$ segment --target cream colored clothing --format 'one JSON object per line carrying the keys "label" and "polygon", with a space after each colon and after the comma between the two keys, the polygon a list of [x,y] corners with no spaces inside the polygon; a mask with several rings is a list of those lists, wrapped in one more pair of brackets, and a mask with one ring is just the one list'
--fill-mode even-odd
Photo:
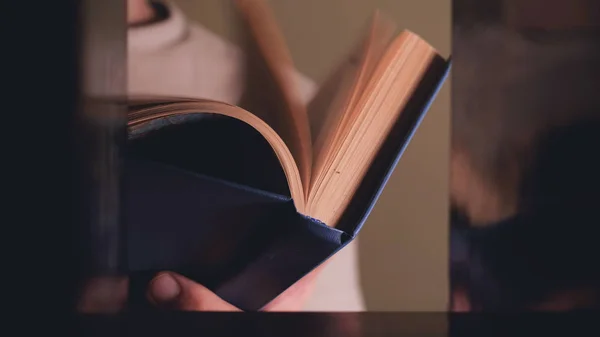
{"label": "cream colored clothing", "polygon": [[[179,8],[167,2],[169,17],[165,20],[152,24],[128,29],[128,82],[130,94],[155,94],[207,98],[224,101],[235,105],[241,97],[242,54],[240,49],[198,24],[189,22]],[[304,310],[309,311],[363,311],[364,306],[359,283],[357,246],[355,241],[337,254],[319,276],[315,289]],[[316,86],[312,81],[298,73],[297,78],[298,88],[305,101],[310,101],[316,90]]]}

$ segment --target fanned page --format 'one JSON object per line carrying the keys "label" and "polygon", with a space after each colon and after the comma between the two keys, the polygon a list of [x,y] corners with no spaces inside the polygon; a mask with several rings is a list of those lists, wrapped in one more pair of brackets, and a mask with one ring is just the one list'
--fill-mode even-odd
{"label": "fanned page", "polygon": [[297,86],[294,65],[281,32],[270,9],[263,0],[235,0],[244,23],[242,31],[247,33],[242,41],[246,60],[245,93],[238,107],[216,101],[185,98],[138,97],[130,101],[130,129],[143,126],[147,122],[163,117],[197,113],[211,113],[232,117],[247,123],[261,133],[270,144],[282,165],[296,209],[302,213],[306,213],[305,204],[312,166],[312,150],[310,129],[306,109]]}
{"label": "fanned page", "polygon": [[[310,128],[307,112],[297,85],[293,61],[273,13],[264,0],[236,0],[236,4],[246,24],[248,36],[245,40],[247,57],[247,94],[241,106],[262,115],[284,140],[294,157],[303,183],[304,193],[308,190],[313,159]],[[265,109],[269,111],[258,111]]]}
{"label": "fanned page", "polygon": [[313,153],[314,154],[311,186],[316,184],[318,179],[322,178],[321,173],[335,148],[334,144],[342,135],[348,121],[355,119],[359,109],[354,109],[359,96],[363,91],[369,78],[372,74],[377,63],[381,59],[384,52],[393,37],[395,26],[391,21],[380,13],[376,12],[370,24],[365,37],[351,54],[347,62],[342,63],[338,70],[326,80],[324,84],[309,107],[309,114],[314,122],[310,125],[315,139]]}
{"label": "fanned page", "polygon": [[326,139],[319,150],[311,185],[308,193],[307,210],[309,215],[331,225],[335,225],[350,202],[359,185],[394,124],[432,62],[438,54],[435,49],[414,33],[407,31],[402,32],[387,45],[384,38],[390,33],[387,27],[376,19],[371,30],[372,34],[367,42],[361,65],[354,86],[341,109],[345,111],[333,113],[342,117],[334,117],[337,121],[329,125],[330,129],[321,131]]}
{"label": "fanned page", "polygon": [[149,96],[132,98],[129,100],[128,127],[130,133],[136,133],[136,129],[144,127],[150,122],[165,118],[206,113],[215,114],[234,118],[246,123],[256,129],[267,141],[273,149],[283,168],[295,206],[299,212],[305,212],[305,199],[301,176],[293,156],[284,141],[272,127],[255,115],[239,107],[216,101],[188,98],[176,98],[154,97]]}

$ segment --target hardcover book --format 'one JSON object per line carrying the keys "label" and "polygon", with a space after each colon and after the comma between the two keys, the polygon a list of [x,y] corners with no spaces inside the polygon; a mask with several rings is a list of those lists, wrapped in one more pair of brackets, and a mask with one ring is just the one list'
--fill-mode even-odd
{"label": "hardcover book", "polygon": [[129,100],[128,127],[129,135],[126,171],[126,195],[129,267],[133,287],[144,284],[155,272],[166,270],[176,271],[203,284],[225,300],[243,310],[259,310],[354,239],[365,221],[391,173],[448,73],[450,62],[418,35],[409,31],[396,32],[394,25],[379,13],[375,14],[365,35],[343,63],[327,78],[310,104],[303,104],[294,79],[295,66],[273,14],[262,0],[238,0],[237,5],[249,34],[245,48],[247,62],[246,93],[238,106],[205,99],[162,97],[134,97]]}

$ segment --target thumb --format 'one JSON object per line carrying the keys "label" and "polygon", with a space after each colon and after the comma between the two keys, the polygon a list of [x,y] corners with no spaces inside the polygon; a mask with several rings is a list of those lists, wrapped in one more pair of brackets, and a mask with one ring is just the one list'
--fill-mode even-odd
{"label": "thumb", "polygon": [[223,300],[214,293],[205,287],[185,277],[175,273],[169,272],[164,272],[157,275],[150,283],[148,291],[149,300],[160,307],[178,310],[191,311],[240,311],[239,309]]}

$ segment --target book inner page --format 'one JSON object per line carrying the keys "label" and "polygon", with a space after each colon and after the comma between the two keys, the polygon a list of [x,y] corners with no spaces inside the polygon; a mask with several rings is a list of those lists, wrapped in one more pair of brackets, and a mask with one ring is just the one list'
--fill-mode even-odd
{"label": "book inner page", "polygon": [[437,53],[433,48],[418,36],[406,30],[392,41],[381,58],[376,64],[373,71],[359,88],[352,100],[351,107],[341,125],[322,167],[311,188],[307,205],[309,215],[322,221],[331,226],[335,225],[341,216],[395,122]]}
{"label": "book inner page", "polygon": [[341,130],[345,129],[348,122],[356,118],[354,114],[358,111],[355,107],[359,96],[364,90],[378,62],[382,57],[393,36],[395,27],[391,20],[376,12],[371,22],[365,38],[362,39],[357,47],[350,56],[325,82],[309,107],[309,114],[311,121],[311,129],[314,138],[313,149],[314,156],[311,186],[315,184],[322,179],[322,172],[328,160],[336,149],[336,145],[342,134]]}
{"label": "book inner page", "polygon": [[251,126],[260,133],[273,149],[282,167],[289,186],[291,196],[298,211],[305,212],[305,195],[299,171],[292,154],[283,140],[273,128],[255,115],[239,107],[220,102],[198,99],[176,98],[140,98],[130,100],[128,116],[128,125],[129,133],[134,135],[140,133],[140,129],[148,128],[148,123],[179,123],[184,116],[189,119],[190,115],[200,115],[208,113],[235,118]]}
{"label": "book inner page", "polygon": [[298,167],[305,192],[308,188],[312,166],[312,144],[309,123],[306,108],[297,87],[295,74],[296,70],[283,36],[272,12],[264,0],[236,0],[236,4],[245,23],[247,29],[243,43],[247,54],[247,91],[243,98],[241,106],[264,119],[282,138],[291,152]]}

